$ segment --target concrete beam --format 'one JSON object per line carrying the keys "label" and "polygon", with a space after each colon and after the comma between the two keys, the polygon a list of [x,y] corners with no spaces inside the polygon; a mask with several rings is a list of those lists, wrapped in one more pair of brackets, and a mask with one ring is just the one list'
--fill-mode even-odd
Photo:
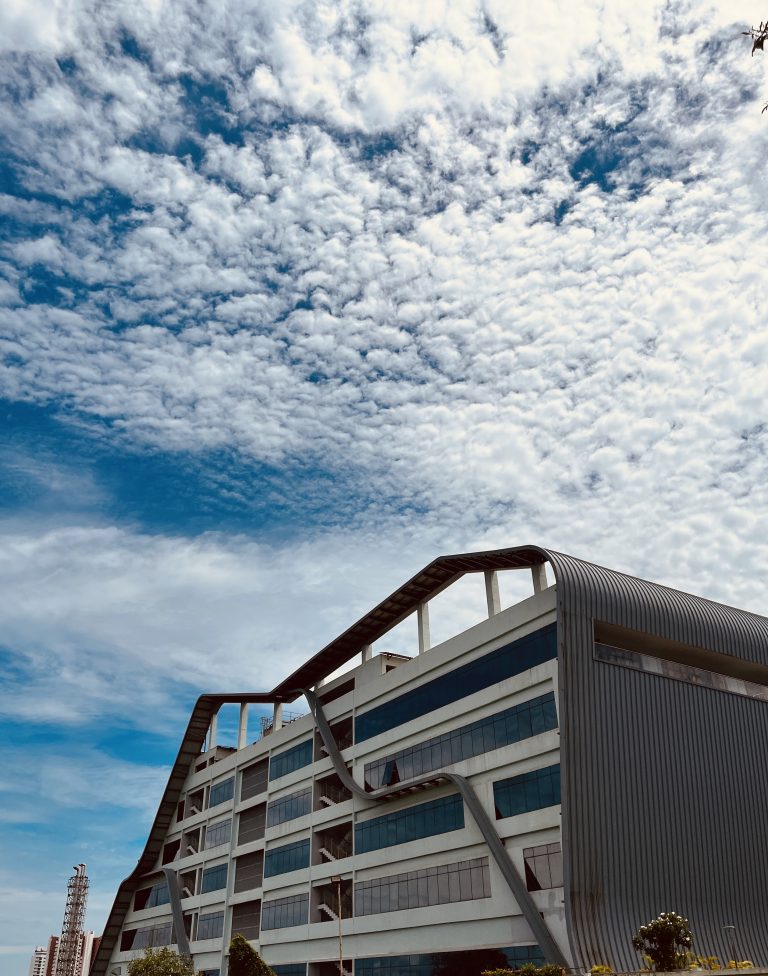
{"label": "concrete beam", "polygon": [[373,653],[373,648],[371,644],[367,644],[362,647],[362,663],[364,664],[372,659]]}
{"label": "concrete beam", "polygon": [[208,739],[208,750],[214,749],[217,744],[217,730],[218,710],[215,710],[212,716],[209,728]]}
{"label": "concrete beam", "polygon": [[487,606],[489,618],[500,612],[501,607],[498,578],[497,571],[486,571],[484,575]]}
{"label": "concrete beam", "polygon": [[237,749],[241,749],[247,745],[248,725],[248,715],[249,707],[248,703],[241,703],[240,708],[238,739]]}
{"label": "concrete beam", "polygon": [[547,580],[545,563],[540,563],[531,567],[531,571],[533,582],[534,593],[538,593],[547,588],[548,584]]}
{"label": "concrete beam", "polygon": [[275,702],[273,708],[273,732],[283,728],[283,704]]}
{"label": "concrete beam", "polygon": [[423,653],[431,647],[428,602],[418,603],[417,610],[418,651],[419,655]]}

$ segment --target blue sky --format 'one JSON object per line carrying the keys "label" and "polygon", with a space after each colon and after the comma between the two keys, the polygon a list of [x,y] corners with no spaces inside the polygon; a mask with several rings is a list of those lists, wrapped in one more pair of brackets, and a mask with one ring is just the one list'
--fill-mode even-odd
{"label": "blue sky", "polygon": [[[60,928],[70,865],[85,860],[92,883],[88,925],[100,931],[119,880],[135,865],[193,701],[202,690],[268,688],[433,557],[445,552],[537,542],[763,613],[768,550],[765,392],[768,384],[764,296],[768,123],[760,114],[768,79],[740,31],[764,14],[759,5],[718,2],[625,3],[446,0],[408,6],[377,2],[115,2],[12,0],[0,9],[0,718],[6,749],[0,780],[0,970],[24,976],[32,947]],[[471,620],[470,596],[443,606],[445,632]],[[399,631],[389,649],[409,650],[411,635]]]}

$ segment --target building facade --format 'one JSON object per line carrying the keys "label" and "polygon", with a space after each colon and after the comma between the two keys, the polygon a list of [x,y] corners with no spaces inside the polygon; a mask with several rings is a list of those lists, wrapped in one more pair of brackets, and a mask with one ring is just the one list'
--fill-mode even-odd
{"label": "building facade", "polygon": [[[530,547],[444,557],[433,562],[268,694],[205,695],[197,702],[142,858],[118,891],[91,973],[125,976],[128,961],[142,948],[175,943],[204,973],[225,975],[227,942],[238,931],[251,941],[279,976],[470,976],[489,968],[546,960],[579,970],[604,962],[621,972],[641,963],[629,940],[639,926],[665,909],[689,916],[700,953],[768,962],[768,867],[763,814],[768,794],[768,620],[539,548]],[[429,600],[467,573],[479,574],[485,586],[488,618],[436,646],[429,646]],[[371,644],[411,614],[415,616],[419,653],[412,658],[371,652]],[[228,702],[241,703],[238,749],[216,746],[216,712]],[[514,570],[530,572],[531,594],[502,610],[498,594],[498,573]],[[248,706],[272,702],[275,714],[269,735],[246,742]],[[311,713],[285,724],[281,708],[304,693]],[[357,654],[358,667],[327,680]]]}
{"label": "building facade", "polygon": [[47,954],[46,946],[39,946],[34,949],[30,962],[28,972],[28,976],[45,976],[46,972]]}
{"label": "building facade", "polygon": [[[29,976],[55,976],[59,953],[60,936],[51,935],[45,947],[37,947],[34,951],[30,964]],[[81,932],[78,943],[75,967],[75,976],[87,976],[100,944],[100,937],[95,936],[91,930],[87,932]]]}

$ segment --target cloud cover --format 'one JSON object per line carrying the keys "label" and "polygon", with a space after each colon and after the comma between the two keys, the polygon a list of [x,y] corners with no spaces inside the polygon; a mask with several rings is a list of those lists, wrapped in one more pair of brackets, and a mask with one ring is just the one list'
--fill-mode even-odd
{"label": "cloud cover", "polygon": [[[44,761],[25,729],[56,729],[57,759],[91,735],[95,768],[135,762],[138,775],[170,760],[189,705],[198,692],[224,686],[267,687],[440,551],[539,542],[761,612],[766,564],[766,391],[768,350],[762,303],[766,158],[762,61],[750,58],[728,4],[653,4],[434,2],[407,11],[385,3],[5,4],[1,13],[0,395],[27,419],[0,455],[8,498],[0,531],[0,620],[4,636],[4,714],[30,761]],[[132,750],[122,736],[149,728],[159,738]],[[469,622],[471,600],[447,612],[450,627]],[[119,743],[99,737],[105,719],[117,728]],[[114,702],[114,687],[130,689],[130,705]]]}

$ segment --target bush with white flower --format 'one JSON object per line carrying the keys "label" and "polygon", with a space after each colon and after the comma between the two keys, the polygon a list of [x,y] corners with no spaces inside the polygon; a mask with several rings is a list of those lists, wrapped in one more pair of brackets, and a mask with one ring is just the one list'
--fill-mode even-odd
{"label": "bush with white flower", "polygon": [[631,939],[634,948],[645,955],[655,971],[666,972],[684,969],[687,965],[687,952],[691,949],[693,938],[688,920],[674,912],[662,912],[659,916],[640,928],[637,934]]}

